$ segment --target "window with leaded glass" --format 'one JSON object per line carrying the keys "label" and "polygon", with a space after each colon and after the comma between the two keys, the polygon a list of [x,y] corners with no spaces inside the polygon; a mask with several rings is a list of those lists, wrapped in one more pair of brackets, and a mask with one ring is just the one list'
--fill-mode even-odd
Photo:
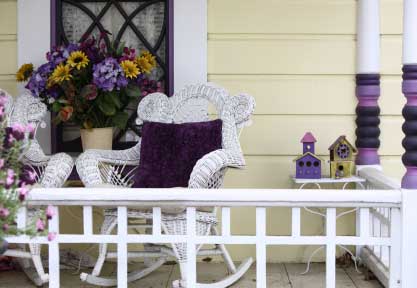
{"label": "window with leaded glass", "polygon": [[[156,56],[157,68],[151,73],[150,78],[162,82],[168,95],[172,93],[173,72],[172,61],[173,63],[172,47],[173,40],[172,25],[173,17],[172,0],[55,0],[53,9],[55,13],[53,19],[56,27],[52,27],[55,45],[65,44],[82,41],[90,37],[99,38],[102,34],[106,45],[114,45],[123,44],[138,51],[147,50]],[[81,150],[78,127],[70,124],[66,124],[52,129],[52,147],[53,151],[77,152]],[[123,131],[115,131],[114,140],[114,149],[120,149],[132,146],[140,133],[139,128],[135,124],[137,102],[133,104],[128,108],[130,116],[127,129]]]}

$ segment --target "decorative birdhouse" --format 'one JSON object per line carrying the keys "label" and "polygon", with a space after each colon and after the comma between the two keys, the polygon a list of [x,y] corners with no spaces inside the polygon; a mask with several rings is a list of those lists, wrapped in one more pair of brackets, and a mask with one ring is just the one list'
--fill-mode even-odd
{"label": "decorative birdhouse", "polygon": [[295,159],[294,160],[296,163],[296,179],[321,179],[321,165],[322,159],[315,154],[315,144],[316,140],[312,133],[307,132],[301,140],[301,142],[303,145],[303,154]]}
{"label": "decorative birdhouse", "polygon": [[352,174],[354,163],[354,153],[357,152],[353,145],[346,139],[346,136],[342,135],[329,147],[330,155],[330,174],[332,178],[336,179],[343,178],[347,178],[352,176]]}

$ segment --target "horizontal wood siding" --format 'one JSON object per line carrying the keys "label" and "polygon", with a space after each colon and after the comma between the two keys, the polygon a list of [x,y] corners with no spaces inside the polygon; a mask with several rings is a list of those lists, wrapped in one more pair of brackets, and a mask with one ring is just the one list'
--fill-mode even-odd
{"label": "horizontal wood siding", "polygon": [[17,92],[15,78],[14,76],[17,66],[17,0],[2,0],[0,3],[0,88],[4,89],[15,96]]}
{"label": "horizontal wood siding", "polygon": [[[209,0],[208,45],[208,80],[227,88],[233,93],[245,92],[254,96],[257,104],[252,126],[244,130],[241,139],[243,149],[246,155],[247,166],[245,170],[230,169],[226,178],[226,187],[253,188],[289,188],[294,186],[289,176],[294,173],[293,159],[301,152],[300,139],[306,131],[312,131],[318,140],[316,150],[326,161],[323,166],[325,175],[329,173],[328,156],[328,146],[340,135],[344,134],[354,143],[355,111],[357,101],[355,95],[355,60],[356,0],[329,0]],[[401,126],[403,121],[401,113],[405,100],[401,92],[402,0],[381,0],[381,52],[382,94],[380,99],[381,113],[381,160],[385,173],[400,178],[404,172],[400,158],[403,151],[401,144],[403,136]],[[268,250],[268,261],[306,261],[313,247],[279,247]],[[253,211],[249,209],[233,209],[232,214],[232,226],[237,234],[254,233]],[[282,220],[283,225],[268,226],[268,233],[283,235],[291,233],[287,224],[292,215],[284,209],[269,209],[268,217]],[[303,215],[303,233],[319,232],[324,225],[319,216]],[[354,217],[350,215],[337,224],[338,233],[354,234]],[[231,247],[232,255],[238,259],[255,254],[254,247]],[[323,254],[317,256],[316,260],[323,260]]]}

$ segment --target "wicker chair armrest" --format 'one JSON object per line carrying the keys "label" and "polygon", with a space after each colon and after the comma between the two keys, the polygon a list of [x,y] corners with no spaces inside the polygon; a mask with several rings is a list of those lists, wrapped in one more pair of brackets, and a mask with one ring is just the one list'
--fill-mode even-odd
{"label": "wicker chair armrest", "polygon": [[50,156],[45,155],[41,147],[37,141],[38,140],[32,140],[29,145],[29,146],[28,150],[24,153],[23,162],[32,166],[37,167],[46,166],[52,157]]}
{"label": "wicker chair armrest", "polygon": [[218,172],[225,168],[231,167],[234,168],[243,168],[245,165],[245,161],[241,153],[226,149],[220,149],[209,153],[204,156],[198,161],[194,167],[190,177],[189,184],[189,188],[211,188],[210,183],[212,183]]}
{"label": "wicker chair armrest", "polygon": [[79,156],[76,161],[76,166],[77,172],[80,178],[86,187],[90,187],[99,184],[108,183],[102,176],[100,169],[100,165],[123,166],[135,166],[139,165],[140,153],[140,145],[141,141],[139,140],[138,144],[130,149],[122,150],[98,150],[94,149],[86,151]]}
{"label": "wicker chair armrest", "polygon": [[68,154],[62,153],[58,153],[51,156],[47,164],[43,176],[41,177],[40,186],[48,188],[55,188],[62,187],[70,175],[74,166],[74,162],[72,158]]}

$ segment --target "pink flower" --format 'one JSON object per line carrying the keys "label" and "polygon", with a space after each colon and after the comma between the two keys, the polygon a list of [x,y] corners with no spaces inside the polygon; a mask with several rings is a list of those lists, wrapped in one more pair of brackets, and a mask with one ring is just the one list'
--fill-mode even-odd
{"label": "pink flower", "polygon": [[26,132],[30,133],[29,134],[29,138],[32,139],[34,138],[35,132],[35,127],[34,125],[30,123],[30,125],[29,123],[26,127]]}
{"label": "pink flower", "polygon": [[6,222],[5,225],[4,223],[2,228],[4,232],[7,232],[9,230],[9,226]]}
{"label": "pink flower", "polygon": [[14,123],[16,124],[13,124],[11,128],[12,128],[12,133],[14,138],[19,141],[24,139],[25,133],[27,128],[23,125],[19,123]]}
{"label": "pink flower", "polygon": [[19,199],[20,201],[24,201],[25,200],[27,195],[28,195],[29,191],[25,184],[23,184],[19,189],[18,187]]}
{"label": "pink flower", "polygon": [[5,161],[4,159],[0,159],[0,169],[2,169],[4,167]]}
{"label": "pink flower", "polygon": [[38,232],[41,232],[45,230],[45,224],[43,220],[42,219],[38,219],[36,222],[36,227]]}
{"label": "pink flower", "polygon": [[4,107],[0,106],[0,118],[1,120],[4,115],[5,115],[5,111]]}
{"label": "pink flower", "polygon": [[48,220],[52,219],[52,218],[55,214],[55,210],[53,206],[48,206],[46,210],[46,215]]}
{"label": "pink flower", "polygon": [[10,215],[10,211],[6,208],[0,208],[0,217],[4,219],[8,217]]}
{"label": "pink flower", "polygon": [[12,186],[15,180],[14,177],[15,179],[15,174],[13,170],[12,169],[8,169],[7,172],[6,184],[6,188],[10,188],[11,184]]}
{"label": "pink flower", "polygon": [[52,232],[49,232],[48,235],[47,239],[49,240],[47,241],[53,241],[56,237],[56,233]]}
{"label": "pink flower", "polygon": [[8,102],[8,98],[6,97],[4,92],[0,92],[0,106],[6,106],[4,105]]}

